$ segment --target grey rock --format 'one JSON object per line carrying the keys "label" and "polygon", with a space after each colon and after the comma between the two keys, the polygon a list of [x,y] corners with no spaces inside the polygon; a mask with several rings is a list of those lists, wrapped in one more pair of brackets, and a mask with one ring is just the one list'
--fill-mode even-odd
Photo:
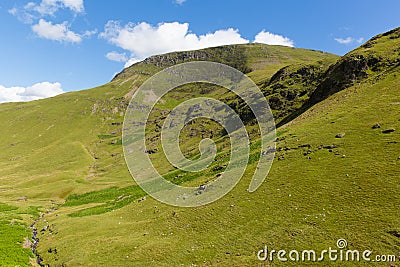
{"label": "grey rock", "polygon": [[345,135],[345,133],[340,133],[335,136],[337,138],[343,138]]}
{"label": "grey rock", "polygon": [[381,132],[385,134],[394,132],[396,130],[394,128],[391,128],[389,129],[384,130]]}

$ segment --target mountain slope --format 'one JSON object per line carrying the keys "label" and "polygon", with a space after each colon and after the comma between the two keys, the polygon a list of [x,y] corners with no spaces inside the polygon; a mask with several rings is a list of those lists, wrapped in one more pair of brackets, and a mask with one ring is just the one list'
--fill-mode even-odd
{"label": "mountain slope", "polygon": [[[131,181],[127,174],[118,141],[121,135],[121,126],[125,109],[133,93],[146,79],[166,66],[158,67],[153,64],[155,58],[163,62],[160,57],[170,58],[177,55],[198,52],[182,52],[152,57],[125,70],[114,78],[112,82],[94,89],[77,92],[72,92],[52,98],[25,103],[10,103],[0,105],[0,120],[8,123],[0,130],[3,137],[0,145],[2,149],[1,160],[3,166],[0,170],[1,179],[0,183],[6,196],[10,187],[18,187],[19,194],[31,197],[65,197],[78,185],[76,192],[85,191],[89,188],[95,189],[96,185],[89,183],[96,176],[96,184],[103,188],[105,184],[118,184],[118,180]],[[246,58],[246,63],[240,63],[247,68],[256,70],[247,74],[251,77],[255,71],[265,80],[269,78],[269,73],[273,73],[283,65],[299,62],[312,62],[316,60],[325,59],[335,60],[337,56],[325,53],[284,47],[274,47],[256,44],[206,49],[201,51],[211,54],[220,55],[220,49],[236,49],[244,53],[239,58]],[[119,179],[101,181],[106,172]],[[55,182],[63,184],[62,188],[57,186],[47,186]],[[121,167],[116,170],[109,168],[117,163]],[[34,184],[26,181],[34,178]],[[35,190],[31,190],[33,184],[37,186]],[[216,92],[208,92],[210,96]],[[111,154],[118,154],[112,158]],[[180,62],[175,59],[171,62]],[[230,64],[224,60],[219,61]],[[46,180],[46,185],[41,184]]]}
{"label": "mountain slope", "polygon": [[[34,225],[40,230],[38,251],[45,264],[77,266],[158,266],[195,265],[238,266],[259,264],[255,253],[266,245],[274,249],[311,249],[320,250],[335,246],[337,238],[346,238],[351,249],[370,249],[377,253],[400,255],[400,248],[398,235],[400,222],[396,212],[399,204],[399,132],[382,133],[382,129],[399,129],[399,66],[393,65],[379,76],[369,75],[355,83],[341,83],[339,88],[322,95],[323,100],[306,111],[300,109],[316,99],[324,81],[333,80],[341,63],[348,55],[336,62],[337,56],[309,50],[251,44],[155,56],[124,70],[108,84],[91,90],[70,93],[49,99],[26,103],[0,104],[0,121],[8,123],[1,130],[0,201],[16,207],[3,212],[6,224],[1,229],[10,230],[9,221],[28,224],[38,217],[38,212],[48,212]],[[260,87],[273,107],[274,114],[281,120],[305,112],[289,123],[278,128],[277,158],[268,177],[260,189],[251,194],[246,191],[250,176],[256,165],[251,161],[244,177],[233,191],[217,202],[194,209],[177,208],[161,204],[144,194],[134,183],[125,166],[120,143],[122,115],[130,97],[142,82],[156,72],[171,65],[193,59],[198,60],[208,59],[232,65],[246,72]],[[166,96],[166,103],[178,103],[186,98],[202,95],[213,95],[233,106],[245,119],[252,131],[251,118],[244,116],[245,108],[221,88],[193,84]],[[371,40],[384,51],[379,62],[392,61],[391,52],[399,48],[398,39],[385,34],[383,40],[391,42],[383,46],[380,38]],[[202,177],[190,177],[180,182],[195,183],[216,173],[210,170]],[[189,153],[199,142],[187,138],[184,148]],[[206,125],[202,133],[207,134],[214,125]],[[256,148],[257,136],[256,130],[251,136]],[[348,262],[342,265],[357,266],[361,263]],[[154,115],[155,122],[160,122],[158,111]],[[378,122],[382,128],[371,129]],[[337,266],[328,260],[324,265]],[[340,133],[345,134],[343,138],[335,138]],[[187,128],[188,135],[195,129]]]}
{"label": "mountain slope", "polygon": [[333,94],[358,82],[360,82],[368,77],[379,76],[383,75],[400,65],[400,28],[396,28],[386,33],[376,36],[357,49],[354,50],[344,56],[335,64],[330,67],[322,81],[311,97],[311,98],[308,104],[309,106],[319,102]]}
{"label": "mountain slope", "polygon": [[[374,253],[399,255],[400,249],[398,236],[400,220],[396,212],[399,204],[399,133],[384,134],[381,130],[400,127],[399,117],[386,115],[396,113],[400,101],[398,93],[399,87],[394,72],[376,85],[364,84],[360,87],[353,87],[339,93],[319,104],[289,125],[279,129],[278,158],[265,182],[257,192],[250,194],[246,191],[249,180],[247,175],[232,192],[217,202],[196,209],[185,209],[162,205],[151,198],[130,204],[113,212],[90,216],[82,214],[72,217],[64,216],[76,210],[64,206],[46,218],[58,233],[56,238],[46,232],[40,252],[47,257],[47,262],[54,263],[56,258],[70,265],[145,265],[149,266],[202,265],[233,266],[254,265],[259,263],[254,254],[266,244],[275,249],[312,249],[319,250],[335,247],[337,238],[345,238],[349,243],[349,249],[372,249]],[[58,248],[58,255],[50,255],[46,252],[50,248]],[[359,266],[360,263],[341,263],[341,266]],[[383,129],[371,129],[375,123],[380,123]],[[334,138],[337,133],[346,133],[343,139]],[[328,261],[323,266],[338,266]],[[84,253],[79,247],[86,247]],[[249,172],[256,166],[251,165]],[[47,225],[41,222],[40,227]],[[75,238],[82,235],[86,238]]]}

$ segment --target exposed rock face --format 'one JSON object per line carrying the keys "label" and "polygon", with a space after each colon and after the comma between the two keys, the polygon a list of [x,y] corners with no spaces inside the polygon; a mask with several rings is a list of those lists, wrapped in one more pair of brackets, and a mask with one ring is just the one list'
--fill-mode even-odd
{"label": "exposed rock face", "polygon": [[344,89],[352,85],[356,80],[360,80],[368,77],[367,71],[369,68],[368,64],[368,60],[362,55],[353,55],[340,60],[335,64],[329,68],[325,75],[325,79],[318,85],[316,89],[310,97],[309,104],[314,104],[319,102],[325,99],[331,95]]}
{"label": "exposed rock face", "polygon": [[161,68],[167,67],[186,62],[193,61],[210,61],[222,63],[228,65],[237,69],[245,73],[252,71],[246,66],[246,62],[245,47],[238,45],[231,45],[229,46],[224,46],[216,47],[193,51],[174,52],[161,55],[152,56],[144,60],[142,64],[151,64]]}
{"label": "exposed rock face", "polygon": [[283,67],[274,74],[269,81],[262,85],[262,90],[268,101],[270,106],[274,113],[275,120],[279,122],[289,115],[298,110],[309,98],[312,92],[316,89],[318,82],[323,76],[331,63],[331,61],[317,61],[309,64],[295,64]]}
{"label": "exposed rock face", "polygon": [[204,60],[206,60],[211,57],[209,52],[204,50],[199,50],[201,51],[191,51],[176,53],[171,53],[160,55],[150,56],[152,57],[147,58],[142,62],[146,64],[151,64],[156,66],[159,67],[166,67],[189,61]]}
{"label": "exposed rock face", "polygon": [[291,78],[298,82],[303,83],[309,83],[313,80],[318,79],[321,75],[321,67],[314,65],[311,64],[309,65],[302,66],[295,70],[293,70],[293,66],[287,66],[282,68],[272,76],[267,85],[269,86],[275,84],[288,78]]}
{"label": "exposed rock face", "polygon": [[[120,78],[128,77],[130,73],[136,73],[146,75],[152,75],[162,69],[178,64],[193,61],[210,61],[225,64],[237,69],[244,73],[248,73],[252,71],[247,64],[246,48],[241,45],[229,45],[227,46],[221,46],[192,51],[187,51],[173,52],[165,54],[152,56],[125,69],[114,77],[113,80]],[[138,66],[145,66],[150,65],[157,67],[158,70],[154,71],[146,71],[137,69]]]}

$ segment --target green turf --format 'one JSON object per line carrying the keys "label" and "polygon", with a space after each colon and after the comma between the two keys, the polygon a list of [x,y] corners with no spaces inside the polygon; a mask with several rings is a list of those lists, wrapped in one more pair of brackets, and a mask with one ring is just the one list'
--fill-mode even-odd
{"label": "green turf", "polygon": [[[338,238],[346,238],[350,249],[371,249],[375,253],[400,255],[399,181],[400,133],[399,43],[398,30],[372,39],[371,43],[352,52],[340,59],[334,55],[310,50],[254,44],[214,48],[193,52],[174,53],[154,57],[125,69],[108,84],[89,90],[64,94],[53,98],[25,103],[0,104],[0,121],[5,122],[1,128],[0,193],[1,214],[5,216],[0,229],[10,234],[2,234],[1,250],[18,255],[0,260],[1,266],[9,264],[27,266],[32,255],[20,245],[30,234],[27,228],[43,211],[45,216],[36,224],[39,230],[49,225],[48,229],[37,234],[40,239],[38,250],[45,263],[51,266],[248,266],[281,266],[279,262],[259,262],[255,254],[266,245],[275,249],[311,249],[320,250],[335,246]],[[166,163],[160,148],[158,127],[165,119],[166,112],[185,100],[198,96],[213,96],[228,104],[242,116],[251,139],[251,155],[245,176],[230,193],[218,201],[205,206],[190,209],[167,206],[147,196],[136,186],[125,165],[121,143],[122,122],[125,109],[133,92],[151,75],[168,66],[187,61],[190,57],[213,60],[239,68],[257,83],[268,99],[276,97],[273,113],[281,120],[291,121],[277,129],[277,153],[270,174],[260,188],[252,194],[246,191],[257,162],[259,150],[259,132],[251,116],[247,116],[247,107],[223,88],[199,84],[183,86],[168,94],[151,115],[147,145],[157,153],[151,155],[154,163],[170,181],[185,185],[198,185],[213,180],[228,161],[230,145],[223,130],[213,123],[201,121],[185,127],[181,134],[181,149],[188,157],[195,158],[199,155],[197,146],[202,134],[213,139],[217,144],[218,152],[216,160],[204,173],[185,173]],[[378,54],[379,61],[370,61],[362,79],[349,80],[342,72],[332,71],[333,66],[348,66],[346,59],[358,55],[368,58]],[[330,82],[331,75],[344,81],[333,91],[320,85]],[[317,89],[324,100],[304,110]],[[323,266],[371,266],[367,263],[334,263],[326,261]],[[386,134],[381,131],[390,128],[397,130]],[[378,129],[371,129],[377,122],[382,126]],[[346,133],[342,139],[334,137],[340,133]],[[14,218],[18,221],[11,228],[10,221]],[[296,267],[300,263],[287,263]]]}

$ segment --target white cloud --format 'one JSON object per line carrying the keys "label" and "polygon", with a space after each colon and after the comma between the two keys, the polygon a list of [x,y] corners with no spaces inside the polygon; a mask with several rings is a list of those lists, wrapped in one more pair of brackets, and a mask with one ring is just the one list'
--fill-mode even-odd
{"label": "white cloud", "polygon": [[[230,28],[220,30],[202,35],[198,35],[189,31],[189,24],[176,22],[163,23],[153,26],[145,22],[137,24],[131,23],[123,25],[116,21],[108,21],[99,37],[106,39],[109,42],[131,53],[131,57],[125,62],[125,68],[152,55],[166,53],[176,51],[182,51],[193,50],[224,45],[249,43],[249,41],[241,36],[237,29]],[[290,38],[264,31],[262,31],[255,36],[254,42],[263,43],[271,45],[280,45],[293,47],[294,43]],[[112,51],[105,56],[114,61],[122,61],[122,57],[115,55]]]}
{"label": "white cloud", "polygon": [[97,32],[97,29],[91,31],[87,30],[80,36],[85,37],[91,37],[93,35],[97,34],[98,30]]}
{"label": "white cloud", "polygon": [[24,7],[25,10],[34,9],[36,5],[36,3],[32,2],[28,2]]}
{"label": "white cloud", "polygon": [[7,102],[15,102],[28,101],[40,99],[55,96],[64,92],[60,83],[41,82],[28,87],[7,87],[0,85],[0,103]]}
{"label": "white cloud", "polygon": [[46,39],[77,43],[81,42],[82,37],[89,37],[97,33],[97,30],[89,31],[90,30],[85,31],[81,34],[77,34],[69,29],[69,24],[65,22],[61,24],[54,24],[47,19],[43,19],[47,16],[51,16],[52,18],[56,18],[55,13],[60,9],[68,9],[73,13],[74,17],[78,14],[84,12],[84,0],[43,0],[39,1],[35,1],[29,2],[23,6],[13,8],[8,10],[8,13],[16,17],[25,24],[30,24],[33,31],[41,37]]}
{"label": "white cloud", "polygon": [[55,12],[61,8],[67,8],[74,12],[75,13],[80,13],[84,12],[84,5],[83,0],[42,0],[39,5],[33,2],[30,2],[24,6],[24,9],[28,11],[32,10],[37,12],[41,14],[42,15],[54,15]]}
{"label": "white cloud", "polygon": [[70,9],[75,12],[80,13],[84,12],[84,1],[82,0],[61,0],[58,2],[60,2],[66,7]]}
{"label": "white cloud", "polygon": [[184,3],[185,2],[187,1],[185,0],[175,0],[175,4],[176,3],[180,5]]}
{"label": "white cloud", "polygon": [[142,61],[136,58],[131,58],[124,64],[124,68],[126,68],[136,63]]}
{"label": "white cloud", "polygon": [[120,22],[113,21],[109,21],[105,26],[104,31],[99,36],[106,39],[109,42],[132,53],[130,62],[138,61],[155,54],[160,54],[175,51],[191,50],[223,45],[232,44],[248,43],[249,41],[241,37],[237,30],[231,28],[222,30],[218,30],[213,33],[208,33],[204,35],[197,35],[189,32],[189,24],[176,22],[166,23],[160,23],[156,27],[144,22],[137,24],[129,23],[121,27]]}
{"label": "white cloud", "polygon": [[26,24],[32,24],[35,19],[35,16],[29,12],[26,12],[23,8],[22,10],[15,7],[13,8],[8,10],[8,13],[16,17],[22,22]]}
{"label": "white cloud", "polygon": [[107,52],[106,57],[110,60],[120,62],[125,62],[129,59],[127,58],[125,53],[119,53],[115,51],[113,51],[108,53]]}
{"label": "white cloud", "polygon": [[335,38],[334,40],[338,42],[340,44],[348,45],[351,44],[355,43],[360,44],[364,42],[364,38],[362,37],[357,39],[353,37],[348,37],[344,38]]}
{"label": "white cloud", "polygon": [[65,42],[78,43],[82,41],[82,37],[78,34],[68,29],[67,22],[65,22],[61,24],[52,24],[52,22],[48,22],[43,19],[40,19],[38,23],[32,26],[32,29],[39,37],[47,39],[52,40],[63,42]]}
{"label": "white cloud", "polygon": [[254,42],[257,43],[262,43],[270,45],[280,45],[285,46],[294,47],[294,42],[290,39],[281,35],[271,33],[264,30],[256,34]]}
{"label": "white cloud", "polygon": [[360,44],[364,42],[364,38],[360,37],[362,38],[357,39],[357,41],[356,42]]}
{"label": "white cloud", "polygon": [[14,7],[14,8],[8,10],[8,13],[15,16],[18,12],[17,8]]}
{"label": "white cloud", "polygon": [[354,42],[354,38],[352,37],[348,37],[346,38],[335,38],[335,42],[336,41],[340,44],[350,44]]}

